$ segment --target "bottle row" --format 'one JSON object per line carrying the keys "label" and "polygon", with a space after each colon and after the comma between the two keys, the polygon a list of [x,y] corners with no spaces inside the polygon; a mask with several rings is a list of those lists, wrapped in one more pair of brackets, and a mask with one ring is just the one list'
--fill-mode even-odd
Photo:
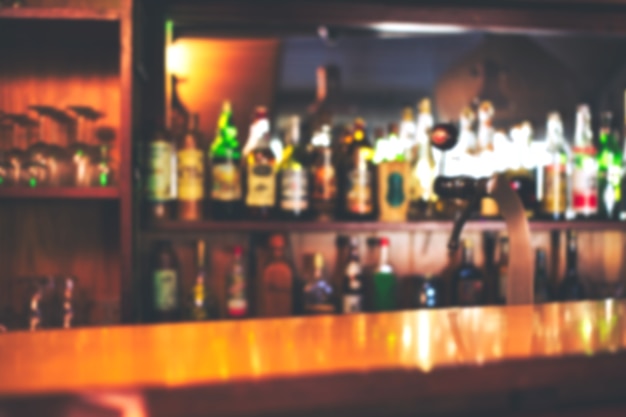
{"label": "bottle row", "polygon": [[[511,185],[519,194],[529,217],[537,217],[557,220],[579,218],[626,219],[626,199],[622,199],[622,188],[626,180],[619,141],[612,128],[611,113],[603,113],[596,147],[591,126],[591,112],[586,104],[577,108],[575,134],[571,143],[565,139],[559,113],[549,113],[545,138],[535,138],[530,124],[526,122],[512,128],[509,134],[493,127],[495,108],[488,102],[483,102],[476,111],[468,107],[460,115],[457,145],[444,152],[432,147],[433,138],[439,142],[441,135],[457,135],[454,125],[435,127],[429,99],[423,99],[418,105],[416,118],[412,107],[405,108],[400,121],[389,124],[388,128],[368,129],[364,120],[357,117],[353,124],[341,127],[333,126],[329,112],[304,117],[292,116],[280,132],[272,133],[267,110],[261,106],[255,111],[245,146],[240,145],[230,103],[224,103],[214,141],[208,147],[199,132],[197,116],[192,118],[188,130],[175,141],[164,131],[157,132],[148,146],[146,197],[153,219],[199,220],[204,217],[219,219],[307,219],[326,221],[333,219],[399,221],[452,217],[462,203],[440,199],[432,188],[436,176],[481,178],[497,174],[506,175]],[[489,218],[498,217],[498,207],[491,198],[485,197],[476,205],[475,216]]]}
{"label": "bottle row", "polygon": [[89,106],[71,106],[66,109],[61,109],[50,106],[29,106],[27,113],[10,114],[0,111],[0,186],[31,187],[51,187],[72,186],[85,187],[96,186],[103,187],[112,185],[113,175],[111,156],[111,147],[116,135],[114,129],[102,126],[96,129],[96,122],[105,115]]}
{"label": "bottle row", "polygon": [[[149,289],[147,316],[150,321],[196,320],[217,319],[222,314],[226,318],[269,317],[395,310],[401,308],[430,308],[448,306],[471,306],[506,303],[509,252],[507,237],[489,233],[484,238],[484,265],[481,269],[475,265],[472,241],[464,240],[461,261],[441,272],[440,276],[418,275],[399,277],[390,261],[390,241],[386,238],[371,237],[367,239],[365,259],[360,258],[358,238],[339,235],[336,240],[337,257],[334,268],[329,268],[323,255],[319,253],[305,255],[301,272],[296,269],[284,236],[280,234],[270,235],[266,249],[267,257],[257,271],[248,267],[251,263],[240,245],[231,251],[230,264],[223,276],[207,275],[205,241],[197,241],[195,278],[190,288],[183,288],[180,268],[175,251],[169,242],[159,242],[156,246],[145,289]],[[576,233],[570,230],[567,235],[567,266],[565,275],[558,285],[549,277],[546,250],[536,249],[535,287],[535,301],[580,300],[588,296],[589,292],[578,274]],[[224,294],[215,294],[215,288],[223,288]],[[218,300],[222,300],[224,306],[218,306]]]}

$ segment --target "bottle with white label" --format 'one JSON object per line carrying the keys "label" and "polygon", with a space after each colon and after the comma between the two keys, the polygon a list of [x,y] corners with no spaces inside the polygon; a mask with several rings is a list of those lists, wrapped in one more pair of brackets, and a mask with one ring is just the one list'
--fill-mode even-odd
{"label": "bottle with white label", "polygon": [[178,265],[177,259],[170,242],[157,242],[153,263],[153,267],[150,275],[151,299],[151,304],[150,321],[161,322],[174,321],[180,319],[180,302],[179,297],[180,283]]}
{"label": "bottle with white label", "polygon": [[342,307],[342,313],[355,313],[363,311],[364,291],[364,287],[361,264],[358,249],[358,240],[354,237],[350,243],[350,253],[343,280]]}
{"label": "bottle with white label", "polygon": [[576,126],[574,139],[573,156],[572,189],[573,210],[577,218],[591,218],[596,216],[598,211],[597,189],[598,187],[598,165],[596,159],[596,150],[593,144],[593,135],[591,125],[591,114],[588,106],[584,104],[578,106],[576,117]]}
{"label": "bottle with white label", "polygon": [[176,197],[174,194],[174,184],[175,176],[171,174],[175,167],[175,147],[168,133],[160,129],[156,131],[148,145],[147,165],[146,196],[147,204],[149,208],[149,216],[152,221],[157,222],[171,218],[172,204],[172,200]]}
{"label": "bottle with white label", "polygon": [[301,146],[300,139],[300,120],[298,116],[294,116],[290,119],[286,137],[286,147],[279,168],[278,183],[280,192],[279,197],[279,202],[280,218],[284,220],[299,220],[307,218],[310,212],[309,191],[309,170],[306,163],[306,150]]}

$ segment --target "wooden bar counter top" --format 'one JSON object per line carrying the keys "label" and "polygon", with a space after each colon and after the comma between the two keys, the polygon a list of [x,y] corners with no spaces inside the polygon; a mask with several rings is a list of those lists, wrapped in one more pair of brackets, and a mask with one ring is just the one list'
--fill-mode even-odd
{"label": "wooden bar counter top", "polygon": [[119,410],[119,415],[191,416],[270,415],[523,415],[541,410],[557,415],[584,415],[588,414],[559,414],[571,408],[595,407],[590,415],[626,416],[626,366],[626,302],[611,300],[589,302],[501,307],[463,308],[317,317],[108,327],[0,334],[0,415],[26,415],[32,407],[81,407],[97,415],[99,407]]}

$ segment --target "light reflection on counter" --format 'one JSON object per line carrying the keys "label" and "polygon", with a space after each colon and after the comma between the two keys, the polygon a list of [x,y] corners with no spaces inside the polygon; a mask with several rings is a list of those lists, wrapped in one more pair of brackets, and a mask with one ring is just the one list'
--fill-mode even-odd
{"label": "light reflection on counter", "polygon": [[566,355],[593,355],[623,350],[626,346],[624,311],[626,304],[620,301],[606,301],[530,306],[495,307],[412,311],[392,313],[202,323],[47,331],[37,333],[17,332],[0,336],[0,368],[4,372],[0,382],[0,392],[37,391],[112,386],[167,386],[301,375],[396,369],[435,372],[444,366],[477,366],[505,360]]}

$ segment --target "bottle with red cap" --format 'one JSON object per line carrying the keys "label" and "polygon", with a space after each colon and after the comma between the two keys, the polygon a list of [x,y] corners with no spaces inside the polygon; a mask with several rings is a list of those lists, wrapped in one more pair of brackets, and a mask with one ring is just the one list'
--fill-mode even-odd
{"label": "bottle with red cap", "polygon": [[392,267],[389,262],[389,247],[390,243],[388,238],[384,237],[380,239],[380,254],[379,263],[373,277],[374,295],[373,293],[374,305],[375,311],[388,311],[396,308],[396,295],[397,279]]}
{"label": "bottle with red cap", "polygon": [[247,283],[243,259],[243,248],[238,245],[233,248],[233,261],[227,279],[226,292],[226,297],[227,317],[232,318],[241,318],[248,316],[248,303],[246,291]]}

